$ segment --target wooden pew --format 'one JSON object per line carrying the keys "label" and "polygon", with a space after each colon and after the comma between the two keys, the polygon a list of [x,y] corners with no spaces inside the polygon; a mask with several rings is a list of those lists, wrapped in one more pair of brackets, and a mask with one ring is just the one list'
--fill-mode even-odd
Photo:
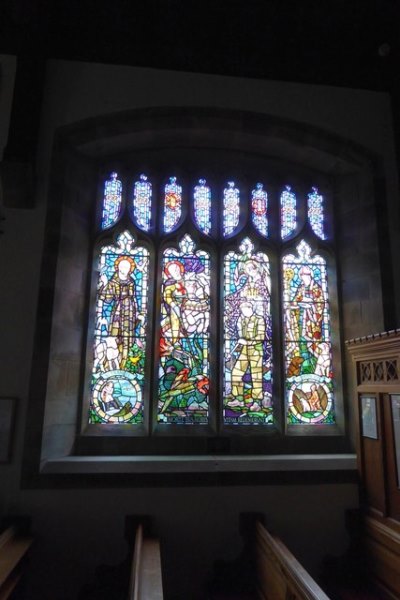
{"label": "wooden pew", "polygon": [[31,537],[26,536],[22,536],[18,534],[17,528],[10,526],[0,536],[0,600],[5,600],[11,596],[21,577],[23,570],[23,565],[28,551],[33,541]]}
{"label": "wooden pew", "polygon": [[258,583],[257,587],[258,597],[263,600],[330,600],[324,592],[296,559],[279,538],[271,535],[259,521],[256,525],[256,554],[257,576]]}
{"label": "wooden pew", "polygon": [[163,600],[162,574],[161,569],[160,544],[158,539],[145,536],[143,525],[139,524],[137,528],[129,588],[128,600]]}
{"label": "wooden pew", "polygon": [[396,599],[400,597],[400,526],[397,531],[392,526],[388,527],[384,519],[380,519],[369,516],[364,516],[363,547],[363,554],[366,568],[373,587],[381,593],[383,597],[388,598]]}

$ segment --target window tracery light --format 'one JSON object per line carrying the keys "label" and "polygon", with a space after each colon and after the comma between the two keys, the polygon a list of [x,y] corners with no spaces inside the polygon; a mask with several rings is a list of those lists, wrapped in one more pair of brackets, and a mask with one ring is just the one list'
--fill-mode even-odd
{"label": "window tracery light", "polygon": [[139,180],[135,182],[133,203],[134,217],[135,221],[139,228],[145,231],[149,231],[151,224],[151,210],[152,184],[148,180],[147,176],[141,173]]}
{"label": "window tracery light", "polygon": [[182,187],[177,184],[177,177],[170,177],[169,182],[165,187],[164,208],[164,232],[168,233],[174,230],[180,219],[182,211]]}
{"label": "window tracery light", "polygon": [[319,193],[317,188],[313,187],[311,192],[308,195],[308,217],[310,225],[314,233],[321,239],[325,239],[324,230],[324,219],[323,200],[323,196]]}
{"label": "window tracery light", "polygon": [[227,183],[228,187],[224,189],[223,196],[223,204],[224,208],[223,213],[223,235],[226,237],[233,233],[236,229],[239,223],[240,207],[240,194],[239,189],[235,187],[235,183],[231,181]]}
{"label": "window tracery light", "polygon": [[101,226],[103,230],[109,228],[115,224],[120,214],[122,197],[122,183],[118,178],[118,174],[115,172],[111,172],[110,179],[105,182],[102,212],[102,219]]}
{"label": "window tracery light", "polygon": [[263,188],[263,183],[257,183],[255,188],[252,192],[252,219],[255,226],[259,233],[266,237],[267,237],[268,233],[268,215],[267,211],[268,207],[268,196],[267,192]]}
{"label": "window tracery light", "polygon": [[195,186],[193,195],[194,201],[194,212],[196,223],[200,230],[208,235],[211,230],[211,190],[206,184],[206,179],[199,179],[199,183]]}
{"label": "window tracery light", "polygon": [[290,186],[286,185],[285,189],[282,193],[280,198],[281,208],[281,235],[282,239],[286,239],[289,236],[295,231],[297,222],[296,216],[296,196],[292,191]]}

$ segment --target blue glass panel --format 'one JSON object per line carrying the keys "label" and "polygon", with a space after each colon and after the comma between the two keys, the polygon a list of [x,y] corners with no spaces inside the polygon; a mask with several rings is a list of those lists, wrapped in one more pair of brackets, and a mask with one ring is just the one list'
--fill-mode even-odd
{"label": "blue glass panel", "polygon": [[106,180],[104,190],[103,206],[101,227],[104,229],[108,228],[115,224],[118,219],[120,213],[122,198],[122,182],[117,178],[118,176],[116,172],[112,172],[109,180]]}
{"label": "blue glass panel", "polygon": [[164,231],[167,233],[172,231],[176,226],[180,220],[182,209],[182,187],[177,184],[176,177],[170,177],[169,182],[165,187],[164,210]]}
{"label": "blue glass panel", "polygon": [[151,224],[151,208],[152,186],[146,175],[142,174],[139,181],[136,182],[134,188],[134,197],[133,201],[134,217],[136,223],[143,231],[149,231]]}
{"label": "blue glass panel", "polygon": [[268,216],[267,212],[268,208],[268,196],[267,192],[263,188],[263,183],[257,183],[255,188],[252,192],[252,219],[255,226],[258,231],[266,238],[268,234]]}
{"label": "blue glass panel", "polygon": [[206,179],[200,179],[199,184],[194,187],[194,212],[196,224],[202,232],[209,234],[211,230],[211,190],[206,184]]}

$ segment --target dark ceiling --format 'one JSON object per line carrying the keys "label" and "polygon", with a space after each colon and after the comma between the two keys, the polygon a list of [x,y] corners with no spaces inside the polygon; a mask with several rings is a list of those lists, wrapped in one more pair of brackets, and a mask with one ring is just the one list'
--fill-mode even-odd
{"label": "dark ceiling", "polygon": [[37,59],[56,58],[113,63],[261,78],[337,85],[389,91],[400,78],[400,0],[236,0],[148,0],[140,3],[132,0],[116,0],[109,2],[101,0],[0,0],[0,52],[29,56]]}

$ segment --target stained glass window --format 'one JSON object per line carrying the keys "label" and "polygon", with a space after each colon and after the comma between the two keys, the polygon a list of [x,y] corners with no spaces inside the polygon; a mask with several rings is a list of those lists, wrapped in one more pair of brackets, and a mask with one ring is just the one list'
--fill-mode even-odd
{"label": "stained glass window", "polygon": [[239,425],[272,423],[272,338],[270,300],[270,291],[271,285],[268,256],[260,252],[254,253],[254,246],[247,237],[239,247],[239,252],[230,251],[224,258],[224,390],[224,423]]}
{"label": "stained glass window", "polygon": [[105,246],[101,249],[99,261],[99,271],[95,313],[94,351],[92,374],[89,419],[89,423],[120,423],[139,424],[143,422],[143,405],[146,345],[148,277],[149,254],[147,249],[135,245],[132,235],[126,231],[118,236],[116,244]]}
{"label": "stained glass window", "polygon": [[282,193],[280,198],[281,208],[281,235],[282,239],[286,238],[294,232],[296,228],[296,198],[295,194],[291,191],[291,187],[287,185]]}
{"label": "stained glass window", "polygon": [[208,424],[209,413],[210,309],[210,258],[208,253],[201,250],[195,251],[194,243],[189,235],[185,235],[179,245],[179,250],[169,248],[163,252],[161,296],[161,317],[158,421],[162,423],[193,424]]}
{"label": "stained glass window", "polygon": [[227,183],[228,187],[224,189],[223,196],[223,233],[225,237],[233,233],[236,229],[239,223],[240,207],[240,194],[239,189],[235,187],[235,183],[231,181]]}
{"label": "stained glass window", "polygon": [[255,188],[252,192],[252,219],[254,224],[256,228],[265,238],[268,234],[268,217],[267,213],[268,203],[268,196],[267,192],[263,188],[263,183],[257,183]]}
{"label": "stained glass window", "polygon": [[182,187],[177,184],[177,177],[170,177],[169,182],[165,187],[164,210],[164,231],[167,233],[172,231],[176,226],[180,220],[182,209]]}
{"label": "stained glass window", "polygon": [[206,184],[206,179],[200,179],[198,185],[195,186],[194,191],[194,214],[196,223],[200,230],[207,234],[209,234],[211,230],[211,190]]}
{"label": "stained glass window", "polygon": [[116,172],[111,172],[110,179],[105,182],[103,204],[101,227],[104,229],[108,228],[115,224],[120,214],[122,194],[122,182],[117,178],[118,176]]}
{"label": "stained glass window", "polygon": [[308,217],[310,225],[314,233],[321,239],[325,239],[324,230],[324,221],[323,200],[323,196],[319,193],[317,188],[313,187],[311,192],[308,195]]}
{"label": "stained glass window", "polygon": [[139,181],[135,182],[134,191],[133,207],[134,213],[134,218],[137,225],[144,231],[149,231],[151,224],[151,208],[152,186],[146,175],[142,174]]}
{"label": "stained glass window", "polygon": [[319,255],[311,256],[311,247],[303,240],[297,247],[297,256],[290,254],[283,258],[283,297],[286,387],[288,411],[288,422],[292,424],[301,424],[334,423],[333,398],[332,353],[330,327],[330,316],[326,265],[325,260]]}
{"label": "stained glass window", "polygon": [[[284,187],[280,197],[268,196],[262,183],[246,182],[251,191],[249,215],[246,222],[239,190],[231,180],[226,185],[221,203],[214,201],[217,192],[202,178],[188,183],[185,190],[172,176],[157,198],[150,181],[142,174],[138,180],[125,178],[133,189],[132,209],[125,211],[125,231],[119,234],[116,225],[123,210],[122,186],[115,171],[105,183],[101,232],[107,227],[116,240],[104,242],[99,251],[93,328],[89,336],[92,361],[90,368],[89,424],[129,424],[141,436],[144,431],[155,432],[196,431],[196,435],[222,432],[275,431],[284,414],[290,433],[301,425],[313,425],[315,431],[320,431],[319,425],[335,425],[334,368],[326,260],[314,252],[313,241],[324,237],[323,198],[315,187],[310,194],[296,197],[289,185]],[[279,235],[274,235],[275,220],[268,217],[280,214]],[[296,235],[296,252],[290,240]],[[183,213],[183,198],[188,200]],[[272,234],[273,244],[267,239]]]}

